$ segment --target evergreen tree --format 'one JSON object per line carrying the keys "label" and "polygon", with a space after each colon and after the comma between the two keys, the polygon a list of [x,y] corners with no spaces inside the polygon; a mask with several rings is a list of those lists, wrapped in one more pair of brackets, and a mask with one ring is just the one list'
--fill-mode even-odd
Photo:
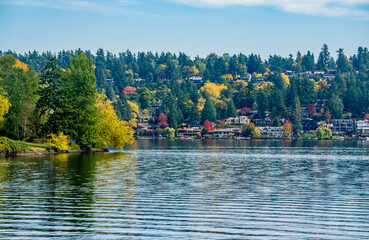
{"label": "evergreen tree", "polygon": [[317,63],[317,68],[318,70],[327,71],[328,69],[328,65],[330,58],[330,53],[329,53],[327,44],[324,44],[319,55]]}
{"label": "evergreen tree", "polygon": [[341,71],[343,73],[348,72],[349,70],[349,63],[347,57],[345,56],[343,50],[345,50],[341,48],[337,51],[338,55],[337,62],[336,61],[337,67],[337,69]]}
{"label": "evergreen tree", "polygon": [[264,91],[260,90],[257,94],[256,100],[257,104],[257,108],[258,114],[262,119],[265,119],[266,115],[266,111],[268,110],[269,106],[268,101],[268,97],[266,93]]}
{"label": "evergreen tree", "polygon": [[227,117],[236,117],[237,115],[237,111],[235,107],[234,103],[232,99],[230,99],[227,104]]}
{"label": "evergreen tree", "polygon": [[332,117],[336,119],[341,119],[343,114],[343,106],[342,99],[341,99],[337,96],[333,94],[329,100],[328,103],[329,108],[331,111]]}
{"label": "evergreen tree", "polygon": [[301,121],[301,108],[299,98],[296,97],[294,103],[294,105],[292,113],[292,122],[291,120],[293,127],[292,125],[293,135],[296,137],[302,136],[301,135],[302,126]]}
{"label": "evergreen tree", "polygon": [[216,120],[216,110],[214,106],[213,102],[209,96],[206,99],[206,101],[203,109],[201,115],[201,123],[203,123],[207,120],[213,122]]}
{"label": "evergreen tree", "polygon": [[47,118],[46,123],[41,126],[42,131],[41,134],[42,136],[46,136],[50,133],[57,133],[62,130],[63,112],[64,107],[66,99],[66,89],[62,89],[63,83],[62,81],[63,77],[63,73],[58,65],[55,57],[49,57],[47,63],[46,61],[45,67],[40,76],[41,80],[41,85],[42,87],[39,92],[40,98],[36,105],[36,108],[38,119],[39,124],[42,124],[41,120],[45,115]]}
{"label": "evergreen tree", "polygon": [[173,129],[177,130],[177,125],[178,127],[179,117],[178,109],[177,105],[176,100],[172,94],[170,93],[168,93],[165,99],[164,104],[164,109],[165,107],[164,113],[167,115],[168,119],[168,123],[170,128],[175,128]]}

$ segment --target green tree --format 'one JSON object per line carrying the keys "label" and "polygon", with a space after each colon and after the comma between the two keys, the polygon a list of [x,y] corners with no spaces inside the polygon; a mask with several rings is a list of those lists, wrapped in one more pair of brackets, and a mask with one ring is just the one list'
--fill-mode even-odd
{"label": "green tree", "polygon": [[331,139],[332,137],[332,130],[328,128],[324,123],[323,125],[319,126],[316,131],[316,135],[318,139],[318,140]]}
{"label": "green tree", "polygon": [[179,120],[179,116],[177,103],[175,98],[174,97],[171,93],[168,93],[165,98],[164,101],[164,110],[163,112],[167,115],[169,127],[174,128],[176,131],[178,124]]}
{"label": "green tree", "polygon": [[207,97],[206,100],[204,107],[201,114],[201,123],[203,123],[207,120],[213,122],[216,120],[216,110],[214,106],[213,102],[210,97]]}
{"label": "green tree", "polygon": [[230,99],[227,104],[227,117],[236,117],[237,115],[237,111],[235,107],[234,103],[232,99]]}
{"label": "green tree", "polygon": [[255,127],[254,123],[249,123],[248,125],[243,127],[241,134],[246,137],[248,137],[252,136],[252,132],[254,131]]}
{"label": "green tree", "polygon": [[74,56],[70,60],[70,73],[67,74],[65,81],[65,85],[68,89],[66,98],[67,104],[63,121],[66,135],[69,135],[81,148],[87,150],[98,142],[96,136],[97,130],[97,124],[99,121],[99,115],[96,103],[97,92],[95,87],[96,83],[92,61],[88,59],[84,53],[79,54],[76,52]]}
{"label": "green tree", "polygon": [[[56,57],[50,56],[47,60],[45,67],[41,72],[40,78],[41,80],[41,87],[39,93],[40,98],[36,105],[37,121],[40,126],[41,130],[41,135],[46,136],[52,133],[56,134],[63,130],[61,127],[62,125],[62,121],[64,117],[62,113],[64,109],[62,105],[66,103],[66,89],[62,89],[63,83],[62,81],[63,77],[63,72],[57,64]],[[46,122],[41,121],[46,117]]]}
{"label": "green tree", "polygon": [[145,109],[150,107],[151,106],[152,98],[151,93],[148,88],[144,87],[138,89],[137,92],[139,95],[139,102],[142,109]]}
{"label": "green tree", "polygon": [[168,127],[164,129],[164,133],[163,133],[165,137],[165,138],[170,139],[174,139],[175,137],[175,129]]}
{"label": "green tree", "polygon": [[337,51],[338,55],[337,62],[336,61],[337,67],[337,69],[344,73],[344,72],[348,72],[349,70],[349,63],[347,58],[344,53],[343,49],[341,48]]}
{"label": "green tree", "polygon": [[341,119],[343,114],[343,104],[342,99],[341,99],[333,94],[329,100],[328,103],[329,108],[331,111],[332,117],[336,119]]}
{"label": "green tree", "polygon": [[324,44],[319,55],[317,63],[317,68],[318,70],[327,71],[328,69],[328,65],[330,57],[330,53],[329,53],[327,44]]}
{"label": "green tree", "polygon": [[301,121],[301,110],[299,98],[295,98],[293,111],[292,112],[292,127],[293,135],[296,137],[302,136],[301,135],[302,126]]}
{"label": "green tree", "polygon": [[261,136],[260,129],[257,127],[255,127],[253,131],[251,133],[252,138],[259,138]]}
{"label": "green tree", "polygon": [[268,101],[268,97],[266,93],[262,90],[260,90],[257,94],[256,99],[258,115],[263,119],[265,119],[266,115],[266,111],[268,110],[269,106]]}
{"label": "green tree", "polygon": [[4,116],[5,122],[4,120],[3,130],[4,134],[9,137],[15,139],[23,139],[33,134],[32,130],[33,120],[33,113],[35,108],[35,104],[38,99],[39,78],[33,69],[28,67],[12,56],[6,55],[0,58],[0,78],[3,79],[2,86],[7,95],[9,101],[11,105],[9,108],[8,113]]}

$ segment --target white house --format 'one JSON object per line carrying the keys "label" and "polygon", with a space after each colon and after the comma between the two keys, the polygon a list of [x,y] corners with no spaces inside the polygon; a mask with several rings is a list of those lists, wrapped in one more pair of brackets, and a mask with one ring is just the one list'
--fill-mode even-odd
{"label": "white house", "polygon": [[245,125],[249,123],[250,123],[250,119],[246,116],[237,116],[239,117],[232,118],[232,117],[225,119],[225,124],[229,126],[230,125]]}
{"label": "white house", "polygon": [[360,135],[369,135],[369,123],[364,121],[364,120],[360,121],[357,121],[357,133]]}
{"label": "white house", "polygon": [[241,132],[241,130],[237,128],[229,128],[225,129],[217,129],[210,132],[213,136],[222,138],[225,137],[229,137],[233,135],[239,135]]}
{"label": "white house", "polygon": [[282,136],[282,128],[280,127],[273,127],[268,126],[264,127],[259,127],[261,135],[272,136]]}

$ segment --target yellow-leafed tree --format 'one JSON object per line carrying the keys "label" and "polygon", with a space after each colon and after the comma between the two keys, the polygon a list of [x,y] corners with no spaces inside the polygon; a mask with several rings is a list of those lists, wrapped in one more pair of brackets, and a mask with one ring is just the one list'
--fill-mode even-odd
{"label": "yellow-leafed tree", "polygon": [[137,118],[137,116],[139,112],[139,108],[137,104],[134,102],[128,101],[126,102],[130,105],[132,113],[132,118],[135,118],[133,119]]}
{"label": "yellow-leafed tree", "polygon": [[281,73],[281,76],[285,83],[285,84],[289,85],[290,83],[289,77],[285,74],[283,73]]}
{"label": "yellow-leafed tree", "polygon": [[219,98],[222,91],[222,90],[227,89],[227,86],[223,85],[224,84],[218,85],[214,83],[208,82],[206,83],[205,83],[203,87],[200,88],[201,93],[202,92],[206,92],[205,91],[210,94],[210,96],[216,99],[218,99]]}
{"label": "yellow-leafed tree", "polygon": [[115,112],[111,101],[107,98],[105,94],[98,94],[97,101],[97,106],[99,110],[100,118],[98,125],[97,137],[101,145],[101,146],[105,147],[109,146],[119,148],[117,149],[122,149],[125,145],[133,143],[133,136],[134,132],[132,128],[128,126],[127,122],[119,120]]}
{"label": "yellow-leafed tree", "polygon": [[55,149],[58,150],[68,150],[69,148],[69,144],[68,137],[62,132],[57,133],[59,134],[55,134],[51,133],[49,136],[50,140],[50,146]]}
{"label": "yellow-leafed tree", "polygon": [[[3,116],[7,113],[8,113],[9,108],[11,105],[7,98],[5,98],[5,97],[1,95],[2,89],[0,86],[0,123],[5,120],[4,119]],[[2,80],[0,77],[0,84]]]}

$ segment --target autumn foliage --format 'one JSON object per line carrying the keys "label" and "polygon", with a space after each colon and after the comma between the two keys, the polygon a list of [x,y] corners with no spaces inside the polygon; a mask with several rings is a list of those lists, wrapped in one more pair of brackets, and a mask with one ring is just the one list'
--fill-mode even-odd
{"label": "autumn foliage", "polygon": [[161,112],[158,117],[156,121],[158,126],[161,127],[167,127],[170,125],[167,123],[168,119],[166,114],[165,116],[165,114]]}
{"label": "autumn foliage", "polygon": [[128,86],[124,88],[122,92],[125,94],[129,95],[133,95],[136,91],[137,89],[134,87],[133,87]]}
{"label": "autumn foliage", "polygon": [[218,85],[214,83],[208,82],[206,83],[205,83],[203,87],[200,88],[200,91],[203,92],[207,92],[212,97],[216,99],[218,99],[219,98],[222,91],[223,90],[227,89],[227,86],[223,85],[224,84]]}
{"label": "autumn foliage", "polygon": [[97,103],[98,111],[99,109],[100,119],[98,126],[97,137],[102,147],[106,147],[111,146],[120,149],[124,146],[133,142],[133,136],[134,132],[130,126],[128,126],[127,122],[119,120],[114,109],[111,101],[107,98],[105,94],[98,94]]}
{"label": "autumn foliage", "polygon": [[291,135],[292,131],[292,123],[289,121],[285,123],[282,127],[282,135],[285,137],[287,137]]}
{"label": "autumn foliage", "polygon": [[204,123],[204,129],[205,129],[209,132],[213,131],[215,128],[214,127],[214,123],[210,121],[206,120]]}

